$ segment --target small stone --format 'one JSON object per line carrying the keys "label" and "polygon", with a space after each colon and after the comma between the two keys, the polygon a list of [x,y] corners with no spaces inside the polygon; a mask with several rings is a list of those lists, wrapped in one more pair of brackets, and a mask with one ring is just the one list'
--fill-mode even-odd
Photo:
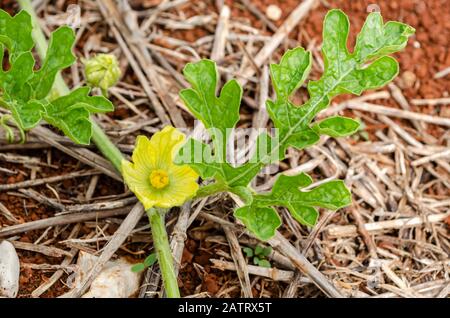
{"label": "small stone", "polygon": [[278,6],[274,5],[269,5],[266,10],[266,16],[271,20],[276,21],[280,19],[282,14],[282,12],[280,8]]}
{"label": "small stone", "polygon": [[403,88],[412,88],[414,85],[416,81],[416,76],[413,72],[409,71],[405,71],[401,76],[402,83]]}
{"label": "small stone", "polygon": [[0,297],[16,298],[19,288],[20,264],[18,256],[14,247],[10,242],[6,240],[0,243]]}
{"label": "small stone", "polygon": [[[123,258],[116,260],[107,262],[98,276],[94,279],[88,292],[81,297],[86,298],[129,298],[136,294],[139,290],[139,285],[143,272],[136,273],[131,270],[133,265]],[[87,253],[81,251],[78,258],[77,265],[78,269],[75,273],[75,277],[70,278],[75,280],[73,282],[68,283],[68,285],[79,286],[80,284],[98,260],[97,256]]]}

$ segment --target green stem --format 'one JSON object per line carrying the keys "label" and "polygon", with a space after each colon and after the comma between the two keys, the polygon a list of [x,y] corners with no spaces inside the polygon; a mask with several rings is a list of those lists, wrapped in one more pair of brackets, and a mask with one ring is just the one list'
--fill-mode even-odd
{"label": "green stem", "polygon": [[220,192],[224,192],[228,191],[227,185],[225,183],[219,182],[215,182],[199,188],[195,196],[195,199],[206,197]]}
{"label": "green stem", "polygon": [[9,104],[0,97],[0,106],[8,110],[10,109],[10,108]]}
{"label": "green stem", "polygon": [[[153,209],[146,212],[149,216],[155,248],[158,252],[158,258],[166,292],[168,297],[180,297],[177,283],[177,279],[174,272],[172,255],[164,222],[164,214],[159,211],[152,213]],[[93,133],[92,138],[98,148],[102,153],[114,166],[121,173],[121,163],[124,157],[120,151],[97,124],[94,120],[91,120]],[[33,32],[33,37],[35,41],[37,51],[41,59],[45,58],[48,45],[44,34],[40,28],[36,14],[30,0],[17,0],[23,10],[27,11],[32,16]],[[64,95],[69,94],[70,90],[59,73],[58,74],[55,81],[54,87],[60,95]]]}
{"label": "green stem", "polygon": [[166,210],[152,208],[146,211],[150,222],[154,246],[156,250],[159,264],[164,284],[166,294],[168,298],[180,298],[180,295],[176,276],[173,265],[174,261],[172,256],[164,221]]}
{"label": "green stem", "polygon": [[1,127],[5,130],[8,143],[13,143],[15,139],[14,133],[12,129],[9,127],[8,122],[12,117],[9,115],[7,114],[0,117],[0,127]]}
{"label": "green stem", "polygon": [[[8,140],[9,143],[13,143],[15,140],[14,132],[13,131],[8,125],[8,121],[9,121],[16,127],[19,132],[20,136],[20,143],[22,144],[25,142],[26,138],[25,132],[20,124],[16,122],[15,118],[12,115],[6,114],[0,117],[0,126],[4,128],[6,132],[6,136]],[[0,98],[0,106],[2,106],[7,109],[8,109],[8,105],[4,106],[5,105],[1,103],[4,101]]]}
{"label": "green stem", "polygon": [[104,132],[93,119],[91,119],[92,125],[92,139],[104,156],[110,160],[110,161],[119,172],[121,172],[121,163],[124,158],[123,154],[120,151],[113,143]]}

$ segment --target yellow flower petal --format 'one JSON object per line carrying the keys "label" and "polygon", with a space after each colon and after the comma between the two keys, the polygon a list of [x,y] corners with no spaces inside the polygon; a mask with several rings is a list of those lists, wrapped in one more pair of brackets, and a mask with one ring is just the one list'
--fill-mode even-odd
{"label": "yellow flower petal", "polygon": [[156,166],[161,169],[167,168],[169,165],[173,164],[173,160],[177,152],[185,140],[185,136],[175,128],[171,126],[166,126],[161,131],[154,134],[151,139],[150,142],[151,147],[157,151]]}
{"label": "yellow flower petal", "polygon": [[[198,189],[198,185],[196,181],[198,177],[197,173],[187,165],[178,166],[173,163],[174,156],[184,141],[185,136],[173,127],[167,126],[161,131],[154,134],[150,140],[143,136],[138,137],[136,143],[136,147],[132,155],[133,163],[124,160],[122,163],[122,172],[126,183],[130,189],[142,203],[146,210],[153,207],[168,208],[181,205],[187,200],[193,197]],[[162,187],[159,184],[150,182],[157,176],[162,176],[167,175],[169,179],[167,184]]]}
{"label": "yellow flower petal", "polygon": [[123,159],[122,164],[122,172],[125,182],[129,187],[130,189],[142,203],[146,209],[153,207],[155,203],[149,197],[151,190],[148,184],[148,180],[145,178],[146,174],[139,170],[135,169],[136,165]]}
{"label": "yellow flower petal", "polygon": [[151,141],[145,136],[138,136],[136,140],[136,146],[133,152],[132,159],[137,168],[148,171],[155,168],[157,164],[157,149],[153,147]]}

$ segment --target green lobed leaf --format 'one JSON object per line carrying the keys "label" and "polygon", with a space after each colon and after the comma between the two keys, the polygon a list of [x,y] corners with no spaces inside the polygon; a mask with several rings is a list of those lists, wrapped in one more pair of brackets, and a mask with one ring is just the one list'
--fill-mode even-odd
{"label": "green lobed leaf", "polygon": [[90,118],[90,113],[105,112],[112,111],[114,108],[112,103],[103,96],[89,96],[90,88],[88,87],[81,87],[64,96],[57,98],[46,105],[46,113],[44,117],[49,123],[60,129],[70,138],[77,143],[88,145],[92,134],[92,130]]}
{"label": "green lobed leaf", "polygon": [[354,53],[350,53],[347,48],[347,40],[349,32],[349,24],[348,17],[340,10],[330,10],[324,20],[322,53],[324,57],[325,71],[322,77],[317,81],[309,81],[308,86],[310,101],[305,106],[309,108],[306,114],[305,122],[309,123],[316,114],[327,106],[332,97],[338,94],[349,92],[359,95],[364,90],[378,88],[386,84],[394,78],[398,71],[398,63],[393,59],[386,56],[403,48],[406,44],[409,36],[414,33],[414,29],[404,24],[397,24],[404,26],[401,32],[375,34],[372,30],[386,28],[390,31],[392,23],[388,23],[383,26],[381,15],[376,12],[370,13],[358,37],[359,41]]}
{"label": "green lobed leaf", "polygon": [[32,85],[34,89],[36,99],[41,99],[46,97],[49,93],[52,87],[56,75],[59,71],[72,65],[76,60],[75,56],[72,51],[75,39],[74,31],[70,27],[64,26],[59,28],[51,34],[49,45],[45,59],[40,69],[36,72],[32,82]]}
{"label": "green lobed leaf", "polygon": [[305,172],[295,176],[289,176],[282,174],[278,177],[270,193],[255,195],[252,205],[245,207],[249,210],[277,206],[285,206],[296,220],[303,224],[310,226],[315,225],[318,217],[318,213],[315,207],[321,207],[335,210],[346,206],[351,203],[351,194],[344,184],[341,180],[330,181],[320,185],[308,191],[299,190],[312,184],[312,180]]}
{"label": "green lobed leaf", "polygon": [[390,21],[384,24],[381,14],[377,12],[369,14],[357,38],[355,48],[355,55],[356,59],[361,61],[365,59],[375,58],[402,50],[406,45],[409,36],[413,35],[415,31],[411,26],[395,21]]}
{"label": "green lobed leaf", "polygon": [[286,100],[297,89],[302,85],[309,73],[312,63],[312,57],[310,52],[306,52],[303,48],[300,47],[286,51],[279,64],[271,64],[270,69],[273,85],[278,97]]}
{"label": "green lobed leaf", "polygon": [[52,125],[62,130],[64,134],[78,144],[89,145],[92,134],[92,126],[90,120],[90,114],[88,110],[83,106],[86,105],[82,103],[78,106],[74,104],[73,108],[67,111],[59,113],[53,113],[50,115],[45,114],[44,117],[45,120]]}
{"label": "green lobed leaf", "polygon": [[305,51],[302,47],[286,51],[279,64],[271,64],[271,76],[273,85],[277,94],[277,98],[275,102],[267,100],[267,110],[278,131],[277,139],[282,141],[278,146],[274,147],[271,155],[276,154],[279,159],[283,159],[285,151],[288,146],[293,146],[296,148],[301,149],[314,144],[319,140],[319,136],[305,125],[299,125],[304,115],[304,109],[295,106],[288,98],[302,85],[309,73],[312,63],[311,53]]}
{"label": "green lobed leaf", "polygon": [[281,219],[278,214],[273,208],[265,207],[260,207],[253,205],[241,207],[235,210],[234,215],[239,220],[258,238],[264,241],[269,239],[274,236],[275,232],[281,225]]}
{"label": "green lobed leaf", "polygon": [[360,124],[359,122],[350,118],[338,116],[333,116],[335,117],[330,117],[314,125],[313,128],[318,134],[324,134],[335,138],[340,137],[348,136],[358,131]]}
{"label": "green lobed leaf", "polygon": [[25,103],[16,104],[14,103],[9,104],[11,112],[15,120],[22,128],[27,130],[32,128],[36,126],[41,120],[45,112],[45,108],[43,104],[39,101],[35,100],[31,100]]}
{"label": "green lobed leaf", "polygon": [[[267,106],[269,114],[275,125],[280,131],[280,146],[285,149],[289,145],[300,149],[313,144],[318,141],[318,135],[308,126],[317,113],[328,106],[332,97],[342,93],[351,93],[359,95],[365,90],[378,88],[386,84],[398,74],[398,64],[393,58],[386,56],[402,49],[406,44],[409,36],[414,33],[414,29],[407,25],[396,22],[389,22],[384,25],[380,13],[370,13],[359,35],[354,53],[350,53],[347,48],[347,41],[349,30],[349,22],[347,17],[341,10],[330,10],[324,19],[322,54],[323,52],[325,72],[318,81],[310,81],[307,86],[310,97],[309,101],[301,106],[294,105],[286,98],[286,94],[277,87],[283,86],[283,82],[277,73],[272,72],[272,80],[277,92],[276,102],[268,101]],[[303,62],[305,58],[299,53],[298,61],[300,74],[308,69]],[[286,64],[284,56],[278,68]],[[292,53],[288,50],[287,57],[292,59]]]}
{"label": "green lobed leaf", "polygon": [[239,109],[242,96],[242,89],[236,80],[231,80],[224,85],[220,93],[219,97],[216,97],[217,75],[216,64],[210,60],[202,60],[196,63],[188,63],[183,70],[184,75],[187,80],[192,86],[192,88],[183,90],[179,93],[181,98],[192,113],[203,123],[206,128],[210,129],[215,147],[216,155],[222,159],[226,158],[226,148],[229,135],[231,131],[239,120]]}
{"label": "green lobed leaf", "polygon": [[188,108],[206,127],[212,138],[214,150],[208,145],[196,140],[189,139],[180,150],[175,160],[177,164],[189,164],[204,179],[216,178],[231,188],[247,186],[260,170],[262,166],[262,162],[250,163],[235,167],[226,161],[226,149],[230,134],[239,120],[239,109],[242,96],[242,89],[236,80],[230,80],[223,87],[218,97],[216,96],[217,80],[216,64],[209,60],[202,60],[195,63],[188,63],[182,72],[192,88],[181,90],[180,97]]}
{"label": "green lobed leaf", "polygon": [[12,17],[5,11],[0,9],[0,43],[3,43],[9,49],[10,62],[12,62],[22,53],[30,51],[33,48],[34,44],[31,33],[32,29],[32,24],[30,15],[26,11],[22,11]]}
{"label": "green lobed leaf", "polygon": [[89,96],[90,90],[92,90],[88,87],[82,87],[72,91],[67,95],[55,99],[50,103],[52,107],[49,107],[49,114],[58,113],[62,112],[79,107],[83,107],[91,113],[109,112],[114,110],[114,107],[111,101],[102,96]]}
{"label": "green lobed leaf", "polygon": [[35,62],[31,52],[26,52],[21,54],[12,62],[9,70],[5,72],[0,69],[0,85],[3,95],[3,100],[8,106],[16,123],[23,129],[30,129],[37,125],[42,118],[42,114],[45,110],[43,104],[36,100],[30,100],[31,88],[28,82],[33,77],[33,67]]}
{"label": "green lobed leaf", "polygon": [[29,99],[30,89],[28,82],[33,76],[33,67],[35,62],[31,52],[26,52],[21,54],[12,62],[9,70],[5,72],[0,70],[0,87],[2,88],[3,94],[7,100],[18,100],[25,101]]}

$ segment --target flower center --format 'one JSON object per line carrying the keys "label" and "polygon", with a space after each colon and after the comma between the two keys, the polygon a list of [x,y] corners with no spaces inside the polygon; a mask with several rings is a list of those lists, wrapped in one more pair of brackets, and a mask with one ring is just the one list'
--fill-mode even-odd
{"label": "flower center", "polygon": [[159,169],[152,171],[149,178],[152,186],[158,189],[161,189],[165,187],[169,184],[169,177],[167,173],[163,170]]}

